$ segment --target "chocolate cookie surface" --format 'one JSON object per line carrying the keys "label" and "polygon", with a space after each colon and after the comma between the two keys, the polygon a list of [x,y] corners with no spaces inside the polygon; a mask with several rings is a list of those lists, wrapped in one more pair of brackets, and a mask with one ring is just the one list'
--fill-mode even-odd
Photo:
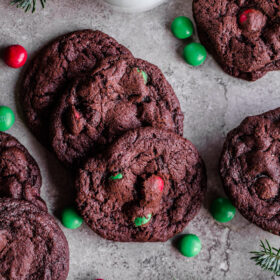
{"label": "chocolate cookie surface", "polygon": [[11,199],[0,199],[0,278],[4,280],[17,280],[21,279],[32,280],[66,280],[69,268],[69,251],[67,241],[63,233],[52,217],[29,202]]}
{"label": "chocolate cookie surface", "polygon": [[22,145],[12,136],[2,132],[0,132],[0,197],[9,197],[22,200],[26,200],[31,202],[39,207],[44,210],[47,210],[46,204],[40,197],[40,190],[42,182],[40,171],[39,167],[34,159],[29,153],[26,148]]}
{"label": "chocolate cookie surface", "polygon": [[266,1],[268,0],[252,0],[248,1],[242,0],[235,1],[231,0],[193,0],[193,7],[194,17],[197,24],[198,35],[201,41],[213,55],[224,71],[233,76],[252,81],[256,80],[260,78],[269,71],[280,70],[280,45],[279,41],[280,31],[280,3],[276,0]]}
{"label": "chocolate cookie surface", "polygon": [[223,150],[220,163],[220,172],[225,190],[231,199],[233,203],[239,210],[243,216],[252,222],[266,230],[276,234],[280,235],[280,198],[279,193],[280,185],[280,164],[279,160],[280,154],[280,109],[276,109],[257,116],[248,117],[236,128],[229,133],[226,139]]}
{"label": "chocolate cookie surface", "polygon": [[118,56],[122,54],[131,55],[129,51],[123,46],[119,44],[111,37],[99,31],[85,30],[81,30],[59,37],[39,52],[32,61],[24,76],[20,95],[22,106],[29,128],[42,143],[49,146],[48,138],[49,126],[49,117],[53,106],[57,101],[62,90],[71,79],[79,75],[83,75],[94,68],[96,64],[105,57]]}
{"label": "chocolate cookie surface", "polygon": [[51,128],[52,147],[61,161],[71,165],[75,162],[79,162],[90,154],[94,154],[102,149],[101,147],[110,143],[117,137],[129,130],[144,126],[152,126],[167,129],[182,135],[183,131],[183,115],[181,111],[179,102],[172,88],[165,78],[159,68],[143,60],[132,58],[110,58],[104,60],[100,67],[95,70],[92,75],[76,80],[63,96],[57,108],[54,112]]}
{"label": "chocolate cookie surface", "polygon": [[109,149],[104,160],[91,159],[79,170],[76,182],[78,207],[86,223],[97,233],[107,239],[118,241],[165,241],[184,229],[190,220],[194,218],[200,208],[206,188],[206,176],[204,164],[197,151],[191,142],[172,132],[148,127],[129,131],[117,140]]}

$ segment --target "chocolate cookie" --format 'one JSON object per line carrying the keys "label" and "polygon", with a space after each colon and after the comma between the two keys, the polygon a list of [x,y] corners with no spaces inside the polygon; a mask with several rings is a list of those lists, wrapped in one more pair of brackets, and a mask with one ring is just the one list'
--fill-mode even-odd
{"label": "chocolate cookie", "polygon": [[66,280],[69,268],[69,251],[67,241],[63,233],[53,218],[48,214],[29,202],[11,199],[0,199],[0,279],[19,280],[19,279],[34,280]]}
{"label": "chocolate cookie", "polygon": [[193,7],[194,17],[197,24],[198,35],[202,43],[213,55],[224,71],[233,76],[252,81],[256,80],[260,78],[269,71],[280,70],[280,45],[279,41],[280,31],[280,3],[276,0],[266,1],[268,0],[251,0],[247,1],[243,0],[235,1],[227,0],[223,1],[209,0],[193,0]]}
{"label": "chocolate cookie", "polygon": [[92,158],[80,169],[75,183],[78,192],[77,199],[78,208],[87,224],[97,233],[107,239],[118,241],[165,241],[184,229],[188,222],[194,218],[200,208],[206,188],[206,176],[204,164],[193,144],[179,135],[169,131],[148,127],[129,131],[117,140],[109,149],[104,159],[100,160]]}
{"label": "chocolate cookie", "polygon": [[122,54],[131,55],[129,50],[117,43],[114,39],[99,31],[85,30],[81,30],[60,37],[56,39],[37,54],[26,71],[21,90],[21,103],[29,128],[42,143],[49,146],[49,118],[52,107],[57,101],[64,88],[71,79],[79,75],[83,75],[94,68],[96,64],[103,58],[113,56],[118,56]]}
{"label": "chocolate cookie", "polygon": [[183,115],[181,111],[179,102],[172,88],[158,67],[143,60],[131,58],[112,58],[104,60],[100,67],[97,68],[92,75],[76,80],[72,86],[66,91],[53,114],[53,119],[51,129],[52,141],[51,139],[53,149],[61,161],[70,165],[101,150],[101,146],[111,143],[116,137],[131,129],[146,126],[151,126],[168,129],[182,135],[183,131]]}
{"label": "chocolate cookie", "polygon": [[40,198],[40,190],[42,182],[39,168],[37,164],[33,158],[29,153],[26,148],[22,145],[12,136],[2,132],[0,132],[0,197],[8,197],[25,200],[29,201],[46,211],[47,209],[45,202]]}
{"label": "chocolate cookie", "polygon": [[252,222],[266,230],[276,234],[280,235],[280,195],[279,191],[280,177],[280,164],[279,160],[280,154],[280,108],[260,115],[248,117],[236,128],[228,134],[224,146],[220,163],[220,172],[226,193],[228,194],[233,203],[239,210],[243,216]]}

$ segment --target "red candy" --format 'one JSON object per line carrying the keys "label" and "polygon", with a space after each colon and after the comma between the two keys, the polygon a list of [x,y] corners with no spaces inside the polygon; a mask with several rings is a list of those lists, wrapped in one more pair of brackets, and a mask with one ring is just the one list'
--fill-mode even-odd
{"label": "red candy", "polygon": [[156,183],[158,188],[162,193],[164,186],[164,182],[162,178],[158,176],[153,177],[155,178],[155,185]]}
{"label": "red candy", "polygon": [[[79,112],[75,110],[74,113],[76,119],[80,119],[81,116],[80,116]],[[98,279],[97,278],[97,280],[98,280]]]}
{"label": "red candy", "polygon": [[25,63],[27,59],[27,52],[24,47],[23,47],[19,45],[13,45],[6,48],[4,54],[4,60],[7,65],[13,68],[17,68],[22,67]]}
{"label": "red candy", "polygon": [[248,17],[247,16],[248,14],[254,12],[254,10],[252,9],[246,9],[248,10],[244,10],[241,14],[239,18],[240,25],[241,24],[242,24],[247,21]]}

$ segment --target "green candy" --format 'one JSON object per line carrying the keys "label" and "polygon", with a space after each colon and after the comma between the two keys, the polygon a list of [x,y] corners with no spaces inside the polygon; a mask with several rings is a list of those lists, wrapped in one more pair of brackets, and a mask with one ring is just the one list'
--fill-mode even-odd
{"label": "green candy", "polygon": [[192,234],[186,234],[188,235],[184,235],[180,240],[179,245],[179,249],[182,254],[183,255],[187,257],[193,257],[197,255],[201,250],[201,242],[199,238],[196,235]]}
{"label": "green candy", "polygon": [[144,80],[145,84],[147,84],[148,80],[148,76],[146,72],[142,70],[141,71],[138,67],[137,70],[137,72],[142,74],[142,76]]}
{"label": "green candy", "polygon": [[194,27],[192,21],[188,18],[184,16],[180,16],[180,17],[175,18],[173,22],[172,21],[171,29],[174,36],[180,39],[184,39],[188,38],[193,35]]}
{"label": "green candy", "polygon": [[0,106],[0,131],[5,131],[11,128],[15,121],[15,116],[12,110],[8,107],[4,106]]}
{"label": "green candy", "polygon": [[199,43],[193,42],[192,42],[185,47],[183,53],[184,58],[187,63],[193,66],[197,66],[202,64],[205,60],[207,56],[207,53],[205,47]]}
{"label": "green candy", "polygon": [[83,221],[83,220],[79,215],[75,209],[71,207],[67,208],[65,208],[62,212],[61,219],[62,217],[62,224],[67,228],[72,229],[76,229],[78,228],[82,225]]}
{"label": "green candy", "polygon": [[135,226],[137,227],[147,224],[151,219],[152,218],[152,214],[148,214],[147,217],[137,217],[134,221]]}
{"label": "green candy", "polygon": [[123,178],[123,175],[120,173],[118,173],[118,174],[110,176],[109,179],[112,180],[118,180]]}
{"label": "green candy", "polygon": [[216,220],[219,222],[224,223],[228,222],[234,218],[236,211],[236,209],[232,204],[227,198],[218,198],[214,200],[211,206],[210,211],[215,220]]}

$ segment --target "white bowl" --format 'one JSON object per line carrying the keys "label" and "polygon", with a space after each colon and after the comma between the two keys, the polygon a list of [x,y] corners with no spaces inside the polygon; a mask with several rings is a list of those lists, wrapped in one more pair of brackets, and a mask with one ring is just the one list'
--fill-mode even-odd
{"label": "white bowl", "polygon": [[153,8],[159,5],[165,1],[167,0],[103,0],[106,2],[123,11],[128,12],[140,12],[148,10]]}

